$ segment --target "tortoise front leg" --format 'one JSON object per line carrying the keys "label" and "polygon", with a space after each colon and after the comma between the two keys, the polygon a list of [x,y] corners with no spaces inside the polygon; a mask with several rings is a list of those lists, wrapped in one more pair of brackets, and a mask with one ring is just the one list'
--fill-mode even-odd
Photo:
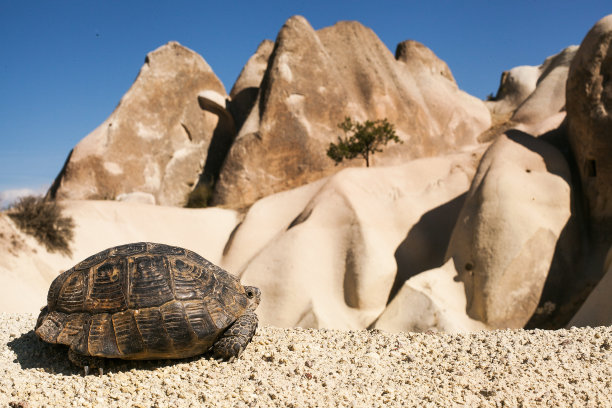
{"label": "tortoise front leg", "polygon": [[101,377],[103,374],[103,368],[105,365],[105,359],[100,357],[85,355],[79,353],[70,348],[68,352],[68,357],[72,363],[84,369],[84,375],[87,376],[90,368],[98,368],[99,374]]}
{"label": "tortoise front leg", "polygon": [[218,360],[226,360],[230,362],[239,357],[245,349],[247,345],[251,340],[256,331],[258,324],[258,317],[254,312],[249,311],[237,319],[221,336],[213,345],[213,355]]}

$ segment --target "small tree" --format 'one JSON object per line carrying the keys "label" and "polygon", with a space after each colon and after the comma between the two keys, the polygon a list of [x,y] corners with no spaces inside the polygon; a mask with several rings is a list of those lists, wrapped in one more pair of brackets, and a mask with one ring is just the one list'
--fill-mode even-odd
{"label": "small tree", "polygon": [[347,116],[344,121],[337,126],[344,131],[347,136],[344,138],[338,137],[338,144],[330,143],[327,154],[334,161],[336,165],[340,163],[345,159],[352,159],[358,156],[362,156],[366,163],[366,167],[369,167],[370,156],[377,152],[382,152],[381,147],[387,145],[388,142],[393,141],[397,143],[403,143],[399,138],[395,132],[394,126],[386,119],[371,121],[369,120],[364,123],[354,122]]}

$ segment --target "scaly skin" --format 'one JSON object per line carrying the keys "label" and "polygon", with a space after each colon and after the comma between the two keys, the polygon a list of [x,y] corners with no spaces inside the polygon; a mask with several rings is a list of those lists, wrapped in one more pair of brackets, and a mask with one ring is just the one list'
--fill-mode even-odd
{"label": "scaly skin", "polygon": [[234,322],[213,345],[213,354],[216,359],[221,360],[225,360],[231,362],[235,359],[239,358],[254,335],[258,324],[258,319],[256,314],[252,311],[248,311]]}

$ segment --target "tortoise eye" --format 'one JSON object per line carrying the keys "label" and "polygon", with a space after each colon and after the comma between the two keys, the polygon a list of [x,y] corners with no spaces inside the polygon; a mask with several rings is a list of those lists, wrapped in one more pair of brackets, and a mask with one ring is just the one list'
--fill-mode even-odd
{"label": "tortoise eye", "polygon": [[249,290],[246,293],[247,297],[252,298],[253,298],[254,294],[253,291]]}

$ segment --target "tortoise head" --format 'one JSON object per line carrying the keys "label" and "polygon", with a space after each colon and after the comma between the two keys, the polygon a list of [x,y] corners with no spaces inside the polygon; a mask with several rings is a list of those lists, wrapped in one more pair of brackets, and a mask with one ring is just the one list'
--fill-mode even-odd
{"label": "tortoise head", "polygon": [[260,302],[261,298],[261,292],[259,288],[252,286],[244,286],[244,289],[249,302],[247,309],[251,310],[255,310],[258,306]]}

